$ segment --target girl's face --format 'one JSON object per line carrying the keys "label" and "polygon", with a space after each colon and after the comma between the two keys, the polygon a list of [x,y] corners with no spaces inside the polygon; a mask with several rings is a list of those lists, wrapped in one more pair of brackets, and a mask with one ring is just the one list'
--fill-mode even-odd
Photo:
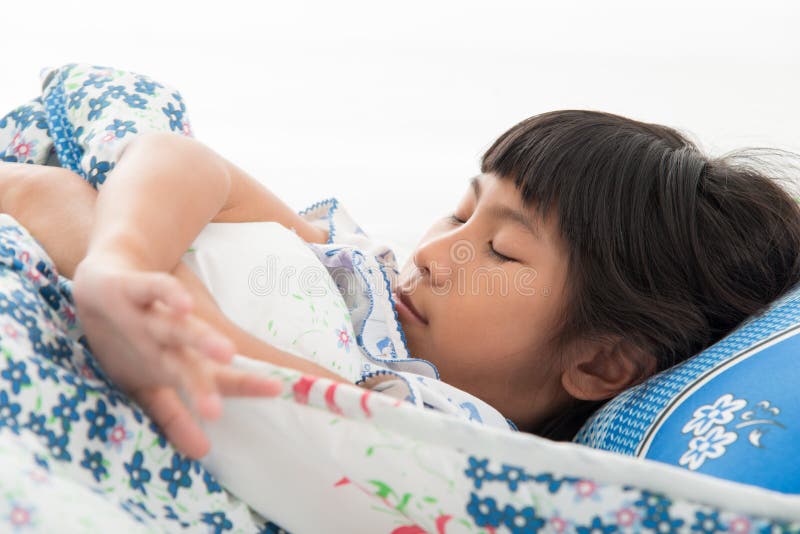
{"label": "girl's face", "polygon": [[437,366],[443,381],[468,392],[489,403],[524,430],[538,422],[568,400],[560,379],[562,369],[547,340],[554,332],[564,300],[567,265],[567,250],[552,216],[544,221],[534,209],[526,209],[512,181],[487,174],[474,178],[452,215],[439,220],[428,230],[400,274],[396,298],[398,315],[412,356],[428,359]]}

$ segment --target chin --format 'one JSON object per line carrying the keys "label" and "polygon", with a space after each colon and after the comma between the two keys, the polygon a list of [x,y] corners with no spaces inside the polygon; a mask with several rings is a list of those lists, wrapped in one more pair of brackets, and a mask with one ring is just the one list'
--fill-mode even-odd
{"label": "chin", "polygon": [[413,332],[404,328],[404,336],[407,348],[410,356],[416,358],[421,358],[429,360],[433,363],[433,360],[429,358],[418,349],[419,345],[416,341],[416,337]]}

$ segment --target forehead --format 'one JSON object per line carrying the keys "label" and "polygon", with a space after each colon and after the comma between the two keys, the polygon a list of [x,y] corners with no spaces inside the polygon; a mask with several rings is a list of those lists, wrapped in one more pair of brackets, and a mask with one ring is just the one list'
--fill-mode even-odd
{"label": "forehead", "polygon": [[526,206],[519,191],[511,179],[502,179],[491,173],[484,173],[470,179],[467,194],[484,207],[490,216],[503,223],[519,227],[537,239],[547,241],[554,245],[562,247],[555,209],[549,210],[548,217],[544,217],[534,204]]}
{"label": "forehead", "polygon": [[510,180],[501,180],[493,175],[481,174],[470,179],[470,187],[471,195],[479,202],[486,205],[486,209],[493,218],[522,227],[530,233],[538,237],[541,230],[539,221],[535,209],[527,208],[523,205],[522,198]]}
{"label": "forehead", "polygon": [[470,178],[469,183],[469,193],[473,194],[476,198],[487,197],[487,201],[494,203],[501,203],[520,212],[529,212],[529,217],[535,217],[536,210],[525,206],[521,194],[514,184],[513,180],[509,179],[503,179],[492,173],[483,173]]}

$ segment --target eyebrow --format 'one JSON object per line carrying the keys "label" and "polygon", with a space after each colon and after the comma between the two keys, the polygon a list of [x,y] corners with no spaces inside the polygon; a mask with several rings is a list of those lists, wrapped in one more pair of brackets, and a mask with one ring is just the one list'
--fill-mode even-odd
{"label": "eyebrow", "polygon": [[[538,226],[528,215],[516,210],[503,206],[493,206],[489,209],[489,213],[495,218],[512,222],[523,227],[534,236],[538,238],[540,234]],[[471,178],[470,184],[474,193],[475,197],[479,200],[481,193],[481,185],[478,176]]]}

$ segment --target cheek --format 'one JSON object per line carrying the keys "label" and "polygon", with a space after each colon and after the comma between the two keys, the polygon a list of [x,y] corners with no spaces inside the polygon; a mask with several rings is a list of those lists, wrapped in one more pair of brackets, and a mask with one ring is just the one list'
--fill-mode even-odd
{"label": "cheek", "polygon": [[535,343],[538,339],[547,337],[558,312],[557,297],[553,294],[552,287],[546,290],[542,287],[530,288],[524,292],[512,285],[504,296],[499,294],[478,296],[471,302],[463,304],[464,313],[456,335],[465,338],[486,338],[509,347],[520,348],[526,344]]}
{"label": "cheek", "polygon": [[489,295],[483,294],[472,296],[456,296],[447,302],[445,320],[439,321],[434,332],[437,345],[459,346],[470,350],[474,348],[484,351],[492,346],[522,344],[531,338],[532,329],[538,331],[538,324],[542,322],[544,315],[540,309],[540,298],[517,295]]}

